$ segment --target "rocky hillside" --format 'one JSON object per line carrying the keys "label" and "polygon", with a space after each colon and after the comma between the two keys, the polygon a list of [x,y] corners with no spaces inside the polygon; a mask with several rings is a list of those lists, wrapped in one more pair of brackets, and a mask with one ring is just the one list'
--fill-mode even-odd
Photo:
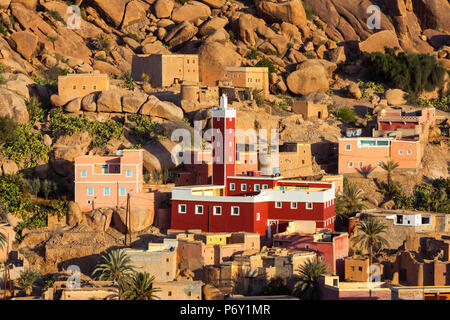
{"label": "rocky hillside", "polygon": [[[199,53],[201,66],[269,66],[271,101],[242,105],[240,127],[281,128],[284,140],[335,141],[346,123],[333,121],[317,127],[290,113],[288,101],[293,97],[313,100],[331,105],[361,104],[358,100],[363,98],[368,108],[374,108],[384,96],[369,88],[364,91],[354,82],[363,74],[368,54],[383,50],[387,46],[413,52],[434,54],[444,67],[450,69],[450,6],[447,0],[320,0],[264,1],[208,0],[196,1],[176,0],[80,0],[74,1],[22,0],[0,0],[0,115],[7,115],[23,126],[22,131],[31,130],[28,137],[22,136],[22,141],[36,141],[34,146],[24,144],[24,149],[2,154],[2,174],[33,167],[39,177],[45,178],[51,169],[71,182],[71,163],[78,154],[113,152],[121,147],[146,146],[145,166],[148,171],[164,169],[171,163],[169,151],[175,144],[167,138],[175,128],[192,126],[192,120],[203,120],[205,129],[210,118],[210,110],[184,110],[172,99],[146,84],[135,84],[129,75],[133,55],[172,52]],[[112,90],[67,102],[57,95],[57,76],[72,73],[90,73],[95,69],[112,77]],[[380,31],[367,28],[367,8],[374,4],[381,8]],[[70,5],[80,6],[80,29],[68,29],[67,24],[73,17]],[[429,97],[444,97],[448,88],[448,73],[445,85]],[[151,122],[141,117],[122,118],[135,113],[151,117]],[[349,103],[334,95],[345,89],[345,99],[351,98]],[[390,100],[403,102],[403,95],[400,91]],[[158,129],[150,136],[143,136],[143,132],[155,129],[155,123]],[[38,159],[25,156],[40,149]],[[51,112],[55,107],[63,107],[65,114]],[[160,143],[147,145],[150,140]]]}

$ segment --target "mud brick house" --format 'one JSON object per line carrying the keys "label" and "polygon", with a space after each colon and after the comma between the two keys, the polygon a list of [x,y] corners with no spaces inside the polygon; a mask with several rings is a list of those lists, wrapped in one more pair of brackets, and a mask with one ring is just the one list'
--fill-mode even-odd
{"label": "mud brick house", "polygon": [[[347,281],[366,282],[368,281],[371,270],[369,270],[369,258],[360,256],[353,256],[351,257],[346,257],[344,262],[345,264],[345,270],[344,279]],[[384,271],[384,267],[382,264],[374,263],[372,264],[379,267],[380,272],[380,276],[382,276]],[[374,274],[373,269],[371,274]]]}
{"label": "mud brick house", "polygon": [[341,282],[338,276],[332,276],[326,275],[324,276],[320,276],[319,281],[321,300],[392,300],[392,286],[385,282],[380,282],[374,285],[374,287],[369,287],[368,282]]}
{"label": "mud brick house", "polygon": [[73,99],[83,97],[93,92],[109,90],[109,78],[107,74],[92,73],[90,74],[70,74],[63,76],[58,76],[58,95],[62,97],[67,97]]}
{"label": "mud brick house", "polygon": [[297,114],[301,114],[304,120],[319,120],[317,119],[326,120],[328,117],[328,106],[325,104],[317,104],[310,101],[306,101],[294,100],[292,107],[292,111]]}
{"label": "mud brick house", "polygon": [[183,82],[196,84],[199,83],[199,68],[198,55],[190,54],[154,54],[150,55],[134,55],[132,61],[132,78],[138,81],[142,81],[143,74],[147,74],[149,76],[151,85],[157,88],[168,87]]}
{"label": "mud brick house", "polygon": [[313,174],[312,165],[311,144],[307,143],[286,142],[279,147],[279,161],[280,173],[285,177],[294,177],[307,176]]}
{"label": "mud brick house", "polygon": [[349,240],[348,233],[344,232],[330,232],[326,230],[320,230],[323,231],[313,234],[289,233],[283,233],[275,234],[273,238],[273,246],[278,247],[287,248],[292,250],[309,251],[315,252],[320,261],[324,262],[328,267],[328,272],[340,275],[344,275],[344,258],[348,256],[349,247],[348,244]]}
{"label": "mud brick house", "polygon": [[209,86],[215,86],[224,81],[230,81],[234,87],[241,87],[259,90],[261,90],[262,95],[267,98],[270,93],[269,90],[269,84],[268,67],[225,67],[224,69],[210,68],[201,68],[201,84]]}
{"label": "mud brick house", "polygon": [[157,288],[161,290],[155,294],[161,300],[202,300],[202,293],[203,281],[195,281],[183,280],[181,281],[159,282],[154,282],[153,285],[156,289]]}
{"label": "mud brick house", "polygon": [[107,156],[85,155],[75,158],[75,200],[83,211],[88,211],[100,208],[110,207],[123,208],[127,206],[127,195],[130,194],[130,207],[137,208],[147,209],[153,212],[158,208],[160,196],[159,192],[153,190],[143,184],[143,149],[127,149],[119,151],[117,155]]}
{"label": "mud brick house", "polygon": [[213,109],[213,121],[212,185],[176,187],[172,189],[172,206],[171,229],[199,229],[206,232],[237,232],[241,231],[254,232],[271,237],[272,231],[283,232],[290,222],[299,220],[304,221],[315,221],[318,228],[328,228],[334,231],[334,222],[335,218],[334,209],[335,187],[333,182],[316,182],[283,180],[281,176],[263,176],[260,171],[250,172],[246,175],[236,175],[236,143],[235,134],[236,110],[227,108],[227,97],[222,95],[220,107]]}
{"label": "mud brick house", "polygon": [[384,172],[381,166],[383,162],[393,161],[399,164],[397,170],[416,170],[419,166],[422,159],[422,146],[419,140],[384,138],[341,138],[339,141],[339,149],[338,172],[341,174],[351,174],[359,173],[369,167],[374,168],[373,172]]}
{"label": "mud brick house", "polygon": [[303,265],[309,260],[313,260],[317,255],[313,252],[305,252],[276,248],[270,248],[270,249],[252,254],[243,253],[233,256],[233,260],[222,263],[217,266],[207,266],[205,269],[205,282],[213,284],[226,294],[236,293],[245,295],[260,294],[266,285],[273,279],[280,278],[288,288],[292,289],[296,282],[296,278],[299,274],[299,266]]}

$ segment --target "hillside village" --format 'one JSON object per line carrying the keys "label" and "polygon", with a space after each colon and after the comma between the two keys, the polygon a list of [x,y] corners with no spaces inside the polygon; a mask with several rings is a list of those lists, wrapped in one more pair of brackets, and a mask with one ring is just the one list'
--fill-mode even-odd
{"label": "hillside village", "polygon": [[[336,300],[340,299],[391,300],[450,300],[450,179],[449,175],[450,5],[446,0],[345,1],[335,0],[248,1],[226,0],[80,0],[74,1],[0,0],[0,295],[3,299],[74,300],[226,300],[253,299]],[[374,4],[381,8],[379,29],[369,29],[367,8]],[[79,28],[68,28],[76,7],[79,11]]]}

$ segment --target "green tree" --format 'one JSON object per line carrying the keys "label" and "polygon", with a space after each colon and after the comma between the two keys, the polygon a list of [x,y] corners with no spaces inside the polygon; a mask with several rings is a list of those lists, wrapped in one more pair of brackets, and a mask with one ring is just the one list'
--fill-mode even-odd
{"label": "green tree", "polygon": [[299,266],[298,270],[300,274],[299,275],[299,279],[296,283],[293,290],[293,295],[298,297],[302,300],[319,300],[320,298],[319,277],[326,274],[328,271],[328,266],[322,262],[316,257],[305,262],[305,264]]}
{"label": "green tree", "polygon": [[33,285],[36,281],[41,275],[42,274],[38,271],[32,270],[28,270],[20,272],[19,278],[17,280],[17,285],[27,296],[31,295],[32,291]]}
{"label": "green tree", "polygon": [[42,184],[41,187],[41,191],[44,195],[45,199],[48,199],[50,194],[52,190],[50,181],[46,179],[45,179]]}
{"label": "green tree", "polygon": [[41,185],[40,180],[39,178],[36,178],[32,181],[31,186],[31,194],[35,196],[36,197],[41,189]]}
{"label": "green tree", "polygon": [[388,191],[391,192],[392,190],[392,174],[394,171],[399,165],[399,164],[391,160],[387,162],[383,162],[381,167],[386,171],[387,175],[387,183]]}
{"label": "green tree", "polygon": [[128,278],[124,285],[124,291],[123,289],[122,299],[127,300],[154,300],[159,299],[155,293],[162,291],[158,288],[153,287],[153,283],[155,278],[146,272],[136,272]]}
{"label": "green tree", "polygon": [[0,116],[0,148],[3,148],[4,144],[12,140],[15,136],[17,129],[18,125],[17,124],[13,119],[8,116],[4,117],[5,116]]}
{"label": "green tree", "polygon": [[355,246],[359,247],[361,249],[366,249],[369,254],[369,265],[372,265],[373,254],[373,250],[377,248],[388,245],[388,241],[381,235],[386,232],[388,227],[382,222],[376,219],[372,218],[368,218],[367,220],[362,221],[358,224],[356,228],[357,232],[357,236],[353,237],[352,240]]}
{"label": "green tree", "polygon": [[344,177],[343,189],[342,193],[336,196],[335,206],[335,210],[337,217],[342,218],[347,218],[353,215],[359,211],[367,208],[367,206],[364,195],[364,191],[354,184],[350,182]]}
{"label": "green tree", "polygon": [[134,267],[131,263],[130,257],[122,250],[114,250],[104,254],[101,259],[101,263],[99,263],[93,273],[93,276],[97,276],[99,280],[106,281],[115,281],[119,284],[119,288],[122,293],[127,281],[134,271]]}

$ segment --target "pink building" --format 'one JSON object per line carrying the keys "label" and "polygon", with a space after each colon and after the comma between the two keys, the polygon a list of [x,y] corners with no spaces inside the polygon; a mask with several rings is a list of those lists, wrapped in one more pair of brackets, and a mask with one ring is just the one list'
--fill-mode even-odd
{"label": "pink building", "polygon": [[301,234],[297,233],[285,234],[287,233],[276,234],[273,239],[273,243],[274,247],[278,247],[287,248],[293,250],[308,251],[312,251],[316,252],[318,258],[329,267],[328,271],[338,275],[344,275],[344,258],[348,256],[348,252],[349,248],[348,243],[349,238],[347,232],[320,232],[315,234]]}
{"label": "pink building", "polygon": [[339,140],[339,151],[338,170],[339,174],[357,173],[370,166],[374,168],[373,172],[382,172],[383,170],[381,166],[383,162],[393,161],[399,164],[398,169],[417,169],[422,159],[422,148],[420,140],[384,138],[343,138]]}
{"label": "pink building", "polygon": [[83,211],[88,211],[104,207],[127,207],[127,195],[130,194],[130,207],[157,210],[160,196],[158,191],[154,191],[143,183],[143,149],[127,149],[119,151],[117,155],[110,156],[86,155],[75,158],[75,200]]}

